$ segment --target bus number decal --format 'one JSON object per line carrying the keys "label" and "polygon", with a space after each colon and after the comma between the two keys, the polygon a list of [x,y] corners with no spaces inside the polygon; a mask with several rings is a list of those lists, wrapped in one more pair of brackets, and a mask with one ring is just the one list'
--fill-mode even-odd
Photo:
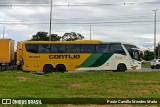
{"label": "bus number decal", "polygon": [[49,59],[79,59],[80,57],[80,55],[49,55]]}
{"label": "bus number decal", "polygon": [[29,58],[40,58],[40,56],[29,56]]}

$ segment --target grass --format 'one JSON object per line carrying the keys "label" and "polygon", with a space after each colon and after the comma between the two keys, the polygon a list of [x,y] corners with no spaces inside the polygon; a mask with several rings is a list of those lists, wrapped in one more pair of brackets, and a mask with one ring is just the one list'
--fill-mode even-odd
{"label": "grass", "polygon": [[[32,73],[28,73],[12,71],[9,71],[5,72],[0,72],[0,98],[160,98],[160,72],[123,72],[119,73],[113,72],[94,72],[72,73],[54,73],[43,75],[37,75]],[[46,107],[51,107],[64,106],[62,105],[30,105],[28,106],[39,107],[39,106]],[[10,105],[10,107],[18,107],[16,106],[23,107],[29,107],[26,105]],[[128,105],[127,105],[123,105],[125,106],[132,107]],[[5,106],[4,104],[4,107],[8,107],[7,105]],[[71,107],[75,105],[70,105]],[[113,105],[110,107],[114,107]]]}
{"label": "grass", "polygon": [[150,66],[150,62],[143,62],[142,65],[142,67],[147,68],[151,67]]}
{"label": "grass", "polygon": [[0,72],[0,98],[160,98],[160,72],[128,72],[124,73],[106,72],[96,72],[74,73],[55,73],[43,75],[35,75],[37,74],[18,72],[9,71],[7,72]]}

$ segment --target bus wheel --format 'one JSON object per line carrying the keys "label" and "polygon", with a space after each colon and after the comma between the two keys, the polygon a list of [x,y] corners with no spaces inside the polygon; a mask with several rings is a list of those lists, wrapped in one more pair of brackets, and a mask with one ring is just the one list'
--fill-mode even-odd
{"label": "bus wheel", "polygon": [[43,68],[43,72],[46,73],[50,73],[54,71],[52,70],[54,70],[52,65],[48,64],[49,65],[45,65]]}
{"label": "bus wheel", "polygon": [[56,72],[65,72],[66,71],[66,67],[62,64],[60,64],[56,66]]}
{"label": "bus wheel", "polygon": [[119,64],[117,67],[117,71],[120,72],[124,72],[128,69],[126,69],[126,65],[124,64]]}

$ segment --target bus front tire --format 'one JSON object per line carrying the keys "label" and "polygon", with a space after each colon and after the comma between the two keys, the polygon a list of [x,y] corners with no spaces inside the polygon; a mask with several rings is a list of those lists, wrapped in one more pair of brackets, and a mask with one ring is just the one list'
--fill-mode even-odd
{"label": "bus front tire", "polygon": [[65,65],[61,64],[60,64],[56,66],[56,72],[62,72],[62,73],[66,71],[66,69]]}
{"label": "bus front tire", "polygon": [[125,64],[119,64],[117,67],[117,71],[120,72],[125,72],[127,69]]}
{"label": "bus front tire", "polygon": [[53,72],[54,69],[52,65],[48,64],[44,66],[43,69],[44,74],[45,73],[49,73]]}

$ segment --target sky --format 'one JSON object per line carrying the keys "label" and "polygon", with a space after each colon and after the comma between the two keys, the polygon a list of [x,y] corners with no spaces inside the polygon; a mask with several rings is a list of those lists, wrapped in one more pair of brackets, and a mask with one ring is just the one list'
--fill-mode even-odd
{"label": "sky", "polygon": [[[91,40],[101,40],[105,42],[126,42],[134,44],[144,49],[149,49],[153,50],[154,42],[154,24],[155,12],[152,10],[157,10],[157,30],[156,35],[157,33],[156,39],[157,37],[156,43],[160,42],[160,5],[160,0],[53,0],[52,23],[52,33],[57,34],[62,37],[64,33],[73,32],[81,33],[85,38],[86,40],[90,39],[90,24],[91,26]],[[31,3],[21,2],[26,0],[14,0],[0,0],[0,38],[3,38],[3,30],[4,32],[4,38],[10,38],[16,41],[15,42],[19,41],[23,41],[31,39],[32,35],[37,33],[38,31],[42,31],[49,32],[50,7],[50,1],[44,0],[36,0],[37,1],[38,4],[31,2],[35,0],[30,0]]]}

